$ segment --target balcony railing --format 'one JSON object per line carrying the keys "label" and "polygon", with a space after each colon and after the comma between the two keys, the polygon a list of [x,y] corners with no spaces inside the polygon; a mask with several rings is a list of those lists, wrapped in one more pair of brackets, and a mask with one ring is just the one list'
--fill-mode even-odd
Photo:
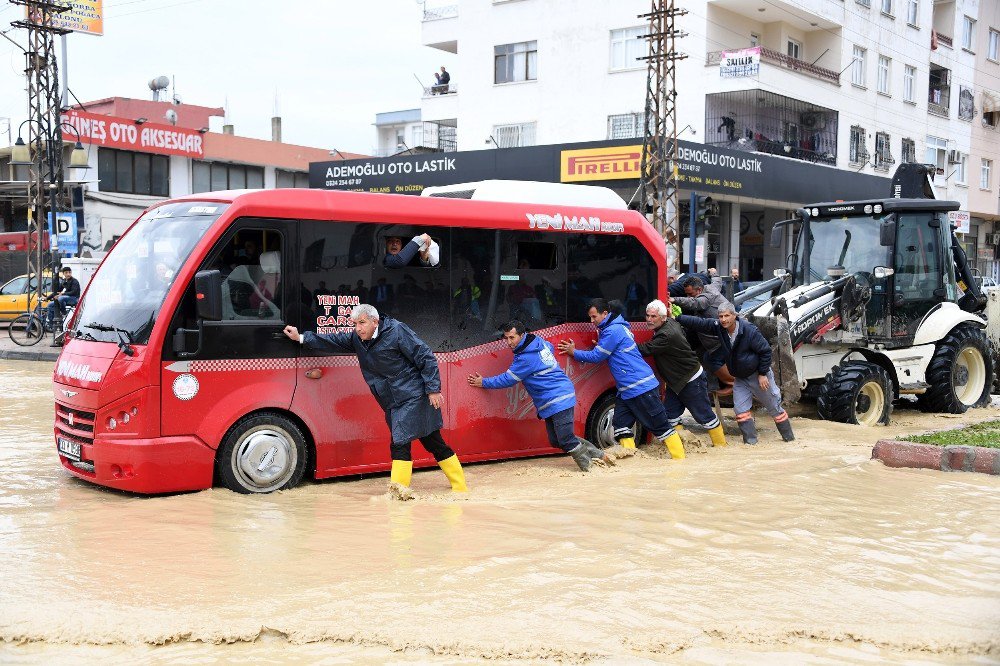
{"label": "balcony railing", "polygon": [[458,93],[458,89],[457,85],[453,83],[449,83],[442,86],[435,85],[431,86],[424,86],[423,98],[428,98],[434,96],[454,95]]}
{"label": "balcony railing", "polygon": [[937,35],[937,39],[940,44],[948,47],[953,49],[953,38],[949,36],[943,35],[939,33]]}
{"label": "balcony railing", "polygon": [[429,21],[438,20],[456,17],[459,15],[459,5],[448,5],[450,6],[432,7],[425,7],[423,14],[423,21]]}
{"label": "balcony railing", "polygon": [[[780,65],[790,70],[795,71],[839,85],[840,72],[822,68],[802,60],[788,56],[784,53],[761,47],[761,61]],[[716,51],[707,53],[706,66],[718,65],[721,61],[723,51]]]}

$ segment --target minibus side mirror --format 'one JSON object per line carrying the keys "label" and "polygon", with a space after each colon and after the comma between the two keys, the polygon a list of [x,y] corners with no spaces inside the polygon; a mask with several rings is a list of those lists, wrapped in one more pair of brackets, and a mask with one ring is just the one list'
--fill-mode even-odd
{"label": "minibus side mirror", "polygon": [[195,281],[196,309],[198,319],[210,321],[222,321],[222,301],[221,274],[219,270],[208,270],[196,272]]}

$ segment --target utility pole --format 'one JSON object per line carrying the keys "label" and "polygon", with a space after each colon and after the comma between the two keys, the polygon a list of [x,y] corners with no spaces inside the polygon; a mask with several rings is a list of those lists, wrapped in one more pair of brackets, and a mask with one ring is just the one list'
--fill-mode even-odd
{"label": "utility pole", "polygon": [[44,247],[43,236],[46,232],[47,212],[56,213],[60,208],[60,200],[65,198],[63,175],[63,147],[61,125],[61,104],[55,43],[55,37],[70,32],[54,26],[53,18],[63,12],[70,10],[69,6],[46,0],[9,0],[12,4],[25,6],[27,19],[11,22],[12,27],[27,29],[28,39],[25,73],[28,89],[28,144],[33,153],[29,169],[28,200],[29,204],[27,274],[35,276],[35,297],[40,303],[43,292]]}
{"label": "utility pole", "polygon": [[677,8],[675,0],[651,0],[651,12],[639,16],[649,22],[649,32],[645,37],[649,45],[648,55],[643,58],[647,63],[647,84],[642,157],[641,165],[643,194],[652,224],[668,246],[672,244],[676,247],[676,258],[673,267],[679,267],[682,255],[679,211],[677,166],[678,162],[676,99],[676,64],[689,56],[676,50],[676,40],[684,37],[688,34],[676,28],[675,19],[688,13],[686,9]]}

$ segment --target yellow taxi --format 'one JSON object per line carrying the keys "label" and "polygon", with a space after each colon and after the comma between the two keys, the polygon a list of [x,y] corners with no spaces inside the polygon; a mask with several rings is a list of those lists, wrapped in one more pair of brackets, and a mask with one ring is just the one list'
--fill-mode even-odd
{"label": "yellow taxi", "polygon": [[[0,286],[0,321],[10,321],[29,310],[35,305],[34,292],[36,284],[33,275],[30,281],[28,275],[20,275]],[[46,271],[43,275],[43,293],[48,294],[52,289],[52,278]]]}

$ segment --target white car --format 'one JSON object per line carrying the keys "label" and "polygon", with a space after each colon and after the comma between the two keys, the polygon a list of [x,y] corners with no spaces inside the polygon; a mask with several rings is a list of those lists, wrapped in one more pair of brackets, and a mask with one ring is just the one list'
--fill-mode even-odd
{"label": "white car", "polygon": [[974,280],[975,279],[980,289],[984,289],[995,288],[999,286],[997,282],[994,278],[990,277],[979,276],[975,276]]}

